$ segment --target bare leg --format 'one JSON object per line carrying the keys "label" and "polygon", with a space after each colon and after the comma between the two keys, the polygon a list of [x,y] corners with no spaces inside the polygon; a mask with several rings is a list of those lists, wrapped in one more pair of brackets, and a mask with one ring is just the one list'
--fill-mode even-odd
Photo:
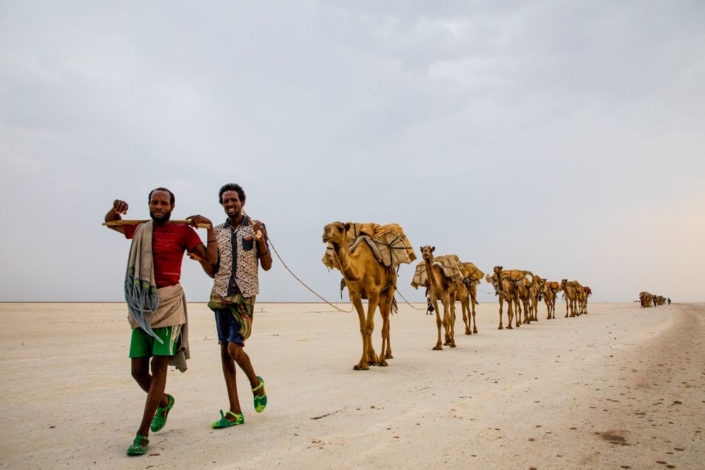
{"label": "bare leg", "polygon": [[[156,412],[157,408],[165,397],[164,392],[166,384],[168,364],[168,356],[154,356],[151,361],[151,375],[149,382],[148,393],[141,424],[137,434],[143,436],[148,436],[152,420]],[[138,381],[141,387],[146,381],[143,374]],[[133,367],[135,363],[135,359],[133,359]],[[144,359],[148,360],[148,358],[139,358]],[[133,378],[134,376],[134,368],[133,370]]]}

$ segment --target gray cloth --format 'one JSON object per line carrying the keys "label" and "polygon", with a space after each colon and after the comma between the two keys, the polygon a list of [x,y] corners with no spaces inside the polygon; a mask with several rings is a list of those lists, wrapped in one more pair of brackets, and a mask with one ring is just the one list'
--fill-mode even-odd
{"label": "gray cloth", "polygon": [[158,310],[160,301],[154,275],[152,248],[152,241],[153,223],[149,221],[139,225],[133,238],[129,254],[124,285],[124,292],[129,312],[140,327],[147,333],[155,338],[162,345],[162,340],[156,336],[145,315]]}

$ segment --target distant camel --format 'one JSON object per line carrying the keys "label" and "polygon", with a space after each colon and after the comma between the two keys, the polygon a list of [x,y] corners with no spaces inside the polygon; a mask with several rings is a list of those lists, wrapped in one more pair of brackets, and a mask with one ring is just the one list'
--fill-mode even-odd
{"label": "distant camel", "polygon": [[[432,350],[443,350],[443,345],[441,342],[441,325],[445,330],[445,344],[451,347],[456,347],[454,335],[456,288],[455,282],[445,276],[441,267],[433,263],[434,258],[433,253],[435,250],[435,246],[422,246],[421,249],[422,258],[425,264],[431,301],[435,309],[437,329],[437,342]],[[441,321],[440,312],[438,306],[438,299],[442,300],[443,308],[443,318]]]}
{"label": "distant camel", "polygon": [[565,317],[573,317],[578,316],[577,308],[578,294],[578,288],[581,287],[578,281],[570,281],[569,283],[567,279],[563,279],[561,283],[561,287],[564,292],[564,294],[566,301],[566,313]]}
{"label": "distant camel", "polygon": [[561,289],[561,284],[555,281],[545,281],[543,290],[544,298],[547,308],[547,319],[555,319],[555,305],[557,294]]}
{"label": "distant camel", "polygon": [[[502,316],[503,312],[503,304],[505,300],[508,305],[507,315],[508,319],[507,324],[507,329],[512,329],[512,321],[515,317],[513,306],[518,306],[518,289],[515,282],[512,278],[511,274],[517,270],[508,271],[504,271],[502,266],[495,266],[493,270],[493,275],[486,274],[486,281],[494,286],[495,291],[499,298],[499,330],[504,329]],[[516,327],[520,327],[517,314],[515,321]]]}

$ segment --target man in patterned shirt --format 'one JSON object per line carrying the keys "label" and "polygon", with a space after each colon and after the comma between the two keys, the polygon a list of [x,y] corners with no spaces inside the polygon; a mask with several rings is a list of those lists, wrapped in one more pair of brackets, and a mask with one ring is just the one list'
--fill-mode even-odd
{"label": "man in patterned shirt", "polygon": [[253,220],[243,213],[246,197],[244,190],[240,185],[229,183],[220,188],[219,201],[228,217],[225,223],[215,227],[214,241],[209,238],[209,242],[217,241],[218,257],[216,264],[210,264],[199,258],[205,272],[215,280],[208,305],[214,312],[221,353],[222,367],[229,400],[229,409],[226,414],[221,410],[221,419],[211,424],[214,430],[244,424],[244,416],[240,407],[236,384],[236,363],[246,375],[252,388],[255,411],[263,412],[268,402],[263,379],[256,374],[248,355],[244,350],[245,340],[250,336],[256,295],[259,291],[258,273],[260,265],[266,272],[272,267],[272,258],[268,247],[266,229],[262,222]]}

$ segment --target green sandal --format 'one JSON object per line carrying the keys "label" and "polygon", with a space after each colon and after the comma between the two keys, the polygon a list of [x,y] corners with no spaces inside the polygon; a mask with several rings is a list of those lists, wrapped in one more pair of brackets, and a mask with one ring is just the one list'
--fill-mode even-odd
{"label": "green sandal", "polygon": [[228,420],[222,410],[220,410],[221,418],[220,420],[211,424],[212,429],[222,429],[244,424],[244,415],[241,413],[237,414],[230,411],[226,412],[236,419],[233,421]]}
{"label": "green sandal", "polygon": [[152,432],[159,432],[165,425],[167,421],[168,414],[174,405],[175,401],[174,397],[168,394],[167,395],[168,403],[166,407],[158,407],[155,415],[153,418],[150,428]]}
{"label": "green sandal", "polygon": [[254,405],[256,412],[260,413],[264,411],[267,405],[267,396],[264,387],[265,384],[263,379],[257,375],[259,381],[259,385],[251,390],[253,393],[260,389],[264,390],[262,395],[258,395],[254,394]]}
{"label": "green sandal", "polygon": [[[145,436],[140,435],[136,435],[132,445],[128,448],[127,453],[128,456],[135,456],[144,455],[147,451],[147,447],[149,443],[149,439]],[[143,445],[142,443],[146,443]]]}

